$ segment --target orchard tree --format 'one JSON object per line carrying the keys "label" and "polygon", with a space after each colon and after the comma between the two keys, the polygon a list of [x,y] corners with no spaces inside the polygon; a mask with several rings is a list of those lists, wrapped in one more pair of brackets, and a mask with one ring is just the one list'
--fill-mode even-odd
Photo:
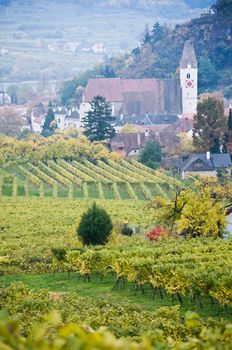
{"label": "orchard tree", "polygon": [[160,224],[167,226],[172,232],[176,232],[180,235],[193,238],[201,236],[210,237],[220,237],[223,235],[226,225],[226,215],[230,214],[232,210],[232,190],[230,184],[225,184],[221,185],[216,179],[207,179],[196,183],[196,189],[182,189],[174,191],[174,196],[170,199],[168,199],[157,197],[150,203],[150,207],[154,212],[155,220]]}
{"label": "orchard tree", "polygon": [[107,241],[111,232],[113,227],[111,219],[108,213],[104,209],[99,207],[94,203],[92,207],[88,211],[83,214],[78,228],[77,233],[84,245],[104,245]]}
{"label": "orchard tree", "polygon": [[148,141],[140,152],[139,157],[139,162],[151,168],[156,169],[160,166],[160,163],[162,159],[163,154],[161,146],[157,141]]}
{"label": "orchard tree", "polygon": [[196,148],[201,152],[205,152],[210,151],[213,153],[220,153],[225,147],[225,136],[227,131],[227,127],[226,118],[224,114],[224,107],[223,102],[211,97],[197,104],[197,113],[194,117],[193,130],[193,143]]}
{"label": "orchard tree", "polygon": [[104,97],[100,96],[95,96],[91,103],[91,109],[86,114],[84,118],[84,133],[88,138],[91,142],[96,141],[108,140],[112,138],[115,134],[115,130],[111,124],[114,119],[112,116],[112,112],[110,104],[106,101]]}

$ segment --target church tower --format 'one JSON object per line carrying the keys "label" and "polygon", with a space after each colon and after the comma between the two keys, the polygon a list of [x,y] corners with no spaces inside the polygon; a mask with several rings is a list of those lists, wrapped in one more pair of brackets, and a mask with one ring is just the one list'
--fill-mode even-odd
{"label": "church tower", "polygon": [[180,76],[182,95],[182,111],[183,115],[192,115],[196,114],[197,110],[198,85],[198,72],[197,61],[195,52],[193,44],[191,40],[188,40],[184,46],[183,52],[180,64]]}

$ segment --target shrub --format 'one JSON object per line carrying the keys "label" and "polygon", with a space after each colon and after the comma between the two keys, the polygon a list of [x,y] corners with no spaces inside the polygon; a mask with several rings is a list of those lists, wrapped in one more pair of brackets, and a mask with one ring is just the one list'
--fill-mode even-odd
{"label": "shrub", "polygon": [[66,255],[67,253],[65,249],[61,248],[52,248],[51,251],[54,257],[59,261],[64,261],[66,259]]}
{"label": "shrub", "polygon": [[102,245],[106,243],[113,227],[111,219],[105,209],[98,207],[95,202],[92,207],[85,213],[83,214],[78,228],[77,233],[84,245]]}
{"label": "shrub", "polygon": [[156,226],[147,233],[146,236],[150,241],[156,241],[162,239],[166,239],[171,236],[171,235],[170,231],[166,228],[161,226]]}
{"label": "shrub", "polygon": [[121,229],[121,234],[127,236],[131,237],[133,233],[133,229],[130,227],[128,223],[124,223],[124,224]]}

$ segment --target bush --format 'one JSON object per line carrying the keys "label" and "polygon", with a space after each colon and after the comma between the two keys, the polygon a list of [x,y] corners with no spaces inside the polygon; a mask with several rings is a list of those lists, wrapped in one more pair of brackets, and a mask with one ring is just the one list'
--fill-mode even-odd
{"label": "bush", "polygon": [[160,226],[156,226],[147,233],[146,236],[150,241],[156,241],[162,239],[166,239],[171,236],[171,234],[167,228]]}
{"label": "bush", "polygon": [[66,259],[66,255],[67,253],[65,249],[61,248],[52,248],[51,251],[54,257],[59,261],[65,261]]}
{"label": "bush", "polygon": [[78,228],[77,233],[84,245],[102,245],[106,243],[113,227],[111,219],[105,209],[98,207],[95,202],[92,207],[85,213],[83,214]]}
{"label": "bush", "polygon": [[131,237],[133,233],[133,229],[127,224],[129,223],[125,223],[122,227],[121,230],[121,234],[127,236]]}

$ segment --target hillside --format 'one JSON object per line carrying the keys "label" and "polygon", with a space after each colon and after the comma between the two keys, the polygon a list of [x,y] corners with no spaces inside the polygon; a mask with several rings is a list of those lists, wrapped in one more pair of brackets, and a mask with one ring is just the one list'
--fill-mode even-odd
{"label": "hillside", "polygon": [[168,23],[172,26],[191,18],[195,18],[204,10],[197,8],[193,8],[183,0],[159,1],[155,0],[131,1],[113,1],[105,0],[97,1],[69,0],[64,2],[57,0],[30,0],[0,0],[0,64],[3,68],[3,78],[6,86],[10,84],[28,82],[37,90],[55,90],[56,82],[69,79],[103,61],[105,56],[115,56],[129,52],[137,45],[141,38],[141,34],[145,27],[146,23],[151,27],[155,21]]}
{"label": "hillside", "polygon": [[164,26],[157,26],[154,31],[147,34],[141,46],[134,49],[130,55],[110,60],[111,64],[116,74],[123,77],[137,78],[150,77],[169,77],[176,74],[180,59],[184,43],[188,39],[193,39],[199,63],[200,90],[222,89],[228,97],[232,97],[231,75],[232,61],[232,0],[226,1],[219,1],[210,13],[181,25],[176,25],[175,29],[171,30]]}

